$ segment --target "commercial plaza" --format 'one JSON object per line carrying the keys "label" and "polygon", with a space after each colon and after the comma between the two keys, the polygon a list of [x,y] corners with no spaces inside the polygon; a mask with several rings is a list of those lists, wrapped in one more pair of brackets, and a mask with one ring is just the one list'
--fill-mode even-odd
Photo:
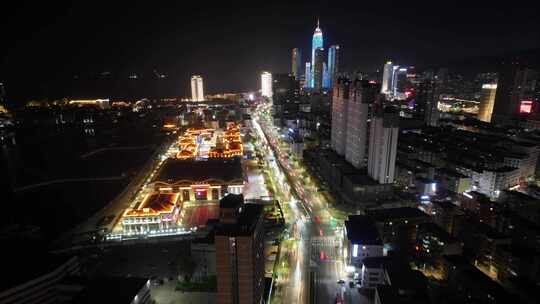
{"label": "commercial plaza", "polygon": [[128,208],[123,212],[121,217],[107,238],[113,240],[130,238],[142,236],[156,236],[180,234],[188,234],[204,226],[207,220],[217,217],[219,200],[228,193],[239,194],[243,192],[245,181],[240,158],[243,154],[243,145],[241,139],[239,126],[234,123],[228,123],[224,129],[202,128],[188,128],[169,147],[162,160],[152,172]]}

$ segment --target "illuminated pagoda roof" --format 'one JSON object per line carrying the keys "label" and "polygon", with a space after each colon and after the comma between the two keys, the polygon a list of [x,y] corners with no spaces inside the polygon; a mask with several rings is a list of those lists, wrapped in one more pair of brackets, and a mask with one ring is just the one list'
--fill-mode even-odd
{"label": "illuminated pagoda roof", "polygon": [[179,193],[164,193],[156,192],[147,195],[135,210],[129,208],[125,210],[124,217],[135,216],[157,215],[167,213],[171,213],[174,209],[179,197]]}

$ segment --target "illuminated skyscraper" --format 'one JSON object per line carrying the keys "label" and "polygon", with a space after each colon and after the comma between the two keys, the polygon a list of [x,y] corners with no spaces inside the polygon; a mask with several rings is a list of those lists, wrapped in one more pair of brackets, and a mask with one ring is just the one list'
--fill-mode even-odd
{"label": "illuminated skyscraper", "polygon": [[329,72],[327,66],[327,65],[324,61],[323,64],[322,81],[322,87],[325,88],[329,88],[330,86],[329,76]]}
{"label": "illuminated skyscraper", "polygon": [[194,101],[204,101],[203,80],[201,76],[199,75],[193,75],[191,79],[191,83],[192,99]]}
{"label": "illuminated skyscraper", "polygon": [[315,50],[315,64],[316,65],[312,66],[313,72],[312,76],[314,81],[313,85],[313,89],[316,90],[321,90],[322,86],[323,75],[324,55],[324,50],[323,48],[319,48]]}
{"label": "illuminated skyscraper", "polygon": [[306,62],[305,69],[305,77],[304,88],[310,88],[311,86],[311,74],[312,76],[311,69],[311,64],[310,62]]}
{"label": "illuminated skyscraper", "polygon": [[328,87],[332,87],[334,82],[338,75],[339,69],[340,45],[332,45],[328,50]]}
{"label": "illuminated skyscraper", "polygon": [[493,109],[497,87],[497,84],[483,84],[482,87],[478,116],[478,119],[485,122],[491,122],[491,118],[493,111]]}
{"label": "illuminated skyscraper", "polygon": [[[317,20],[317,26],[314,32],[314,34],[312,40],[312,55],[311,66],[314,70],[316,67],[316,50],[320,48],[323,48],[323,36],[322,31],[319,26],[319,20]],[[312,72],[311,84],[310,87],[313,88],[315,87],[315,72]],[[322,69],[322,64],[321,66],[321,71]]]}
{"label": "illuminated skyscraper", "polygon": [[399,131],[399,117],[395,109],[390,107],[382,108],[381,104],[379,109],[374,110],[375,114],[371,121],[370,127],[369,142],[368,167],[368,173],[370,177],[382,184],[393,183],[395,175],[395,166],[397,150],[397,143]]}
{"label": "illuminated skyscraper", "polygon": [[302,63],[301,49],[299,48],[294,48],[292,51],[292,55],[291,72],[297,81],[298,80],[300,79],[302,72],[302,66],[301,61]]}
{"label": "illuminated skyscraper", "polygon": [[271,98],[272,96],[272,74],[266,71],[263,71],[261,75],[261,96]]}
{"label": "illuminated skyscraper", "polygon": [[381,92],[383,94],[387,94],[391,92],[393,77],[393,73],[394,71],[393,66],[391,61],[388,61],[384,66],[383,70],[383,74]]}

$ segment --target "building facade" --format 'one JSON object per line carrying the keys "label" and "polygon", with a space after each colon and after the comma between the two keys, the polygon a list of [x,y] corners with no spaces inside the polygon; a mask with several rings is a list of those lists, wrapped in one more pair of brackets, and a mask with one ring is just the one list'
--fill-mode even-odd
{"label": "building facade", "polygon": [[370,128],[368,164],[368,173],[370,177],[382,184],[394,182],[395,174],[395,167],[397,148],[397,142],[399,131],[399,118],[396,111],[393,108],[388,107],[378,109],[372,120]]}
{"label": "building facade", "polygon": [[337,79],[339,71],[340,53],[340,46],[338,45],[331,45],[328,50],[328,78],[329,82],[328,86],[329,88],[333,87],[334,83]]}
{"label": "building facade", "polygon": [[324,49],[321,47],[315,50],[315,59],[313,67],[312,65],[313,70],[312,74],[313,80],[313,86],[312,88],[317,91],[321,90],[323,86],[323,82],[324,62]]}
{"label": "building facade", "polygon": [[383,94],[387,94],[391,92],[393,77],[393,70],[394,72],[392,61],[387,61],[389,62],[386,62],[383,68],[383,76],[382,80],[381,93]]}
{"label": "building facade", "polygon": [[485,122],[491,122],[491,116],[492,116],[496,93],[497,88],[497,84],[483,84],[481,93],[479,110],[478,115],[478,119]]}
{"label": "building facade", "polygon": [[300,48],[294,48],[292,51],[292,55],[291,60],[292,58],[291,67],[291,72],[294,77],[297,81],[301,79],[300,78],[302,74],[302,53]]}
{"label": "building facade", "polygon": [[262,211],[263,205],[243,204],[243,197],[239,195],[229,195],[220,201],[220,222],[215,231],[216,264],[217,284],[217,304],[234,304],[263,303],[264,285],[264,232]]}
{"label": "building facade", "polygon": [[261,75],[261,95],[264,97],[271,98],[273,93],[272,88],[272,75],[270,72],[264,71]]}
{"label": "building facade", "polygon": [[203,78],[199,75],[193,75],[191,79],[191,83],[192,101],[204,101],[203,80]]}
{"label": "building facade", "polygon": [[344,155],[345,153],[347,132],[347,120],[348,116],[347,114],[349,99],[349,88],[351,84],[350,80],[343,78],[339,78],[333,89],[332,104],[331,134],[331,148],[339,155]]}

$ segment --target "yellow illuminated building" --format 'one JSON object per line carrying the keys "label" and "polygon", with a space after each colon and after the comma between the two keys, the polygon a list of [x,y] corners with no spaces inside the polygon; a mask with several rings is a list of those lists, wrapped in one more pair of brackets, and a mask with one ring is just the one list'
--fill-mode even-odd
{"label": "yellow illuminated building", "polygon": [[484,84],[482,87],[482,94],[480,99],[480,103],[479,110],[477,118],[482,121],[490,123],[493,110],[495,99],[497,84]]}

